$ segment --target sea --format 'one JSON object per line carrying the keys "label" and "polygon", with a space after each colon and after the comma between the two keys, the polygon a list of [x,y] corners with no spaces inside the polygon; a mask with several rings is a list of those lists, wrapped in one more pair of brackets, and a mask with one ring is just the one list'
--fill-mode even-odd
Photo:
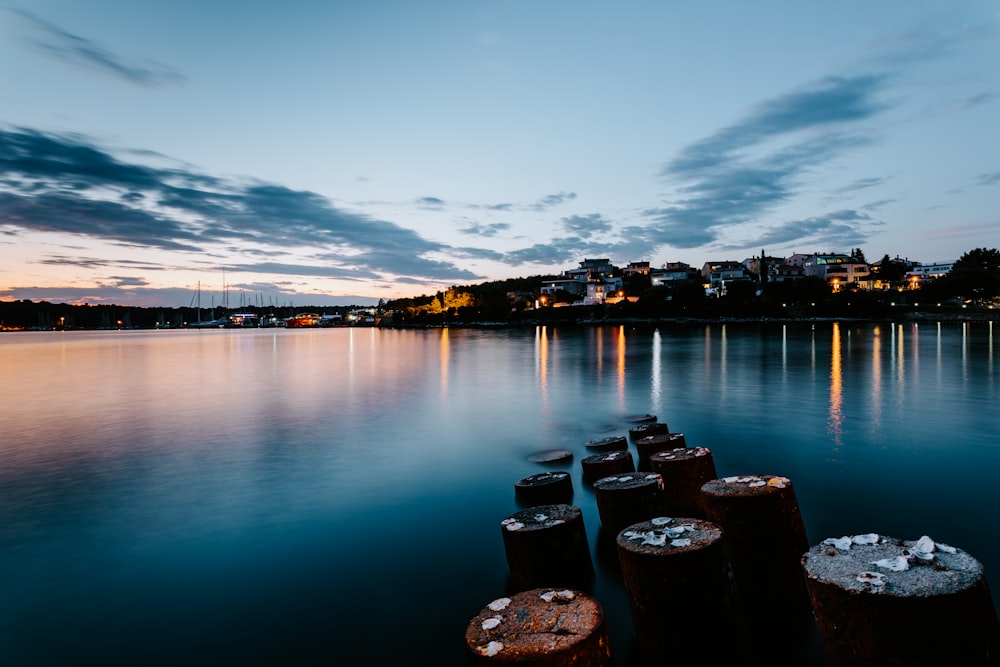
{"label": "sea", "polygon": [[[967,551],[983,563],[996,605],[1000,581],[1000,332],[992,322],[890,322],[818,321],[411,330],[374,328],[11,332],[0,334],[0,663],[6,667],[210,665],[464,665],[466,625],[491,601],[508,593],[501,521],[517,511],[514,482],[543,471],[568,470],[593,552],[595,579],[591,591],[606,613],[613,656],[620,667],[635,664],[632,622],[618,562],[599,545],[600,523],[593,490],[580,476],[588,441],[626,434],[632,418],[649,414],[712,453],[719,476],[776,475],[791,480],[810,542],[872,532],[904,539],[931,538]],[[823,664],[814,636],[800,652],[786,653],[786,664]],[[565,449],[572,458],[556,463],[534,462],[534,454]]]}

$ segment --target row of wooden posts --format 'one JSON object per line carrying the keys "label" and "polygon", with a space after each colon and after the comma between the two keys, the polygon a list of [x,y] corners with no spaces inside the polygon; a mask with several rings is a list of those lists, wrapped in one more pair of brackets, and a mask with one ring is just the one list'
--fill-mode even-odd
{"label": "row of wooden posts", "polygon": [[[791,480],[779,475],[749,475],[718,478],[710,449],[688,446],[683,434],[670,432],[667,424],[648,417],[622,435],[587,442],[594,454],[582,459],[583,482],[593,487],[602,533],[612,537],[631,611],[639,665],[681,665],[733,660],[752,665],[794,665],[788,651],[789,638],[803,636],[814,622],[828,665],[1000,665],[1000,628],[982,565],[965,551],[927,539],[909,541],[873,534],[832,538],[810,547]],[[513,487],[521,509],[500,521],[508,569],[508,595],[489,602],[466,626],[466,647],[470,665],[529,663],[541,667],[614,665],[603,608],[590,594],[594,573],[582,512],[572,504],[573,484],[568,471],[548,471],[517,480]],[[633,460],[629,439],[635,448],[639,465]]]}

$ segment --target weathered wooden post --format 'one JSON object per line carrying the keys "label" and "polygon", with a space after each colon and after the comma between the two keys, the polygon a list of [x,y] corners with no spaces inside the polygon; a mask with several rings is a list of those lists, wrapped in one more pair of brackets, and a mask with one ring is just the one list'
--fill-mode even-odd
{"label": "weathered wooden post", "polygon": [[521,505],[526,507],[551,504],[568,504],[572,502],[573,494],[572,478],[568,472],[560,471],[553,471],[535,474],[518,480],[514,485],[516,501]]}
{"label": "weathered wooden post", "polygon": [[591,440],[585,443],[585,447],[590,450],[597,452],[624,450],[628,449],[628,443],[626,437],[621,435],[595,439]]}
{"label": "weathered wooden post", "polygon": [[629,525],[664,515],[663,481],[659,474],[638,472],[609,476],[596,480],[593,484],[596,502],[603,529],[613,536]]}
{"label": "weathered wooden post", "polygon": [[494,600],[469,622],[465,633],[466,651],[470,665],[487,667],[493,665],[528,664],[537,667],[604,667],[613,663],[607,626],[603,609],[595,599],[577,590],[553,588],[537,588]]}
{"label": "weathered wooden post", "polygon": [[670,449],[652,454],[650,458],[650,467],[652,471],[660,474],[664,482],[667,513],[673,516],[686,516],[705,519],[707,515],[705,511],[700,487],[717,477],[712,451],[703,447]]}
{"label": "weathered wooden post", "polygon": [[677,448],[682,448],[687,446],[686,440],[684,434],[680,433],[663,433],[665,434],[650,435],[642,437],[635,441],[635,444],[638,456],[638,469],[647,471],[651,470],[650,457],[656,453]]}
{"label": "weathered wooden post", "polygon": [[601,478],[635,471],[634,461],[631,452],[622,450],[616,450],[586,457],[581,460],[583,479],[586,484],[592,485],[594,481]]}
{"label": "weathered wooden post", "polygon": [[748,629],[757,647],[762,650],[775,641],[787,642],[789,635],[803,636],[811,621],[809,614],[810,608],[800,558],[810,547],[791,481],[785,477],[770,475],[748,475],[712,480],[704,484],[701,490],[707,518],[722,528],[730,551],[738,590],[747,619]]}
{"label": "weathered wooden post", "polygon": [[617,545],[622,572],[633,620],[641,664],[708,664],[709,657],[719,660],[732,660],[744,654],[747,638],[735,586],[734,576],[722,531],[715,523],[691,518],[656,518],[629,526],[617,535]]}
{"label": "weathered wooden post", "polygon": [[947,665],[980,666],[1000,664],[1000,629],[982,564],[968,553],[925,536],[913,542],[872,534],[828,539],[808,550],[801,561],[813,610],[828,666],[835,667],[870,665]]}
{"label": "weathered wooden post", "polygon": [[651,422],[649,423],[642,423],[632,427],[628,428],[628,432],[630,439],[634,442],[643,437],[654,435],[660,435],[669,433],[668,423],[664,422]]}
{"label": "weathered wooden post", "polygon": [[533,507],[519,511],[501,521],[501,526],[508,569],[508,589],[515,592],[543,586],[562,586],[588,590],[592,585],[594,573],[590,550],[581,511],[578,507],[566,504],[553,504]]}

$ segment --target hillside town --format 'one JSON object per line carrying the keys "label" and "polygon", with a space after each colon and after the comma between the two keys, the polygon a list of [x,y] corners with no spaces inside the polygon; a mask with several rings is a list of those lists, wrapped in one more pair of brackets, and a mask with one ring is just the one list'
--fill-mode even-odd
{"label": "hillside town", "polygon": [[80,305],[22,301],[0,302],[0,330],[231,328],[285,327],[290,328],[513,325],[562,321],[610,321],[614,320],[754,318],[787,319],[826,317],[884,318],[901,316],[997,319],[1000,292],[1000,250],[975,248],[956,260],[925,263],[895,256],[869,263],[860,248],[844,253],[796,253],[783,258],[762,253],[745,259],[705,261],[700,268],[681,262],[667,262],[655,267],[648,261],[630,261],[621,267],[608,258],[585,258],[559,273],[451,287],[434,294],[380,301],[376,306],[301,307],[242,304],[238,310],[224,307],[141,308],[124,305]]}

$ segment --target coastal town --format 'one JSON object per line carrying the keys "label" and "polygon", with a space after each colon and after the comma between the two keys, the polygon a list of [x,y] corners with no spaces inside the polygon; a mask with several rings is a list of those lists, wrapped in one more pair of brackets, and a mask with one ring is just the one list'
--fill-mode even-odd
{"label": "coastal town", "polygon": [[784,257],[762,253],[745,259],[705,261],[700,268],[681,262],[667,262],[655,267],[648,261],[630,261],[621,267],[608,258],[583,258],[577,266],[553,274],[451,287],[431,295],[380,301],[374,306],[302,307],[242,303],[238,309],[222,305],[203,308],[200,301],[185,308],[147,308],[102,304],[58,304],[24,301],[0,301],[0,330],[130,329],[135,328],[247,328],[270,327],[301,328],[510,324],[572,320],[749,317],[780,318],[821,317],[892,317],[902,313],[932,311],[931,316],[955,316],[958,311],[971,318],[992,319],[1000,292],[1000,250],[977,247],[955,260],[926,263],[896,256],[869,262],[860,248],[842,253],[797,253]]}

